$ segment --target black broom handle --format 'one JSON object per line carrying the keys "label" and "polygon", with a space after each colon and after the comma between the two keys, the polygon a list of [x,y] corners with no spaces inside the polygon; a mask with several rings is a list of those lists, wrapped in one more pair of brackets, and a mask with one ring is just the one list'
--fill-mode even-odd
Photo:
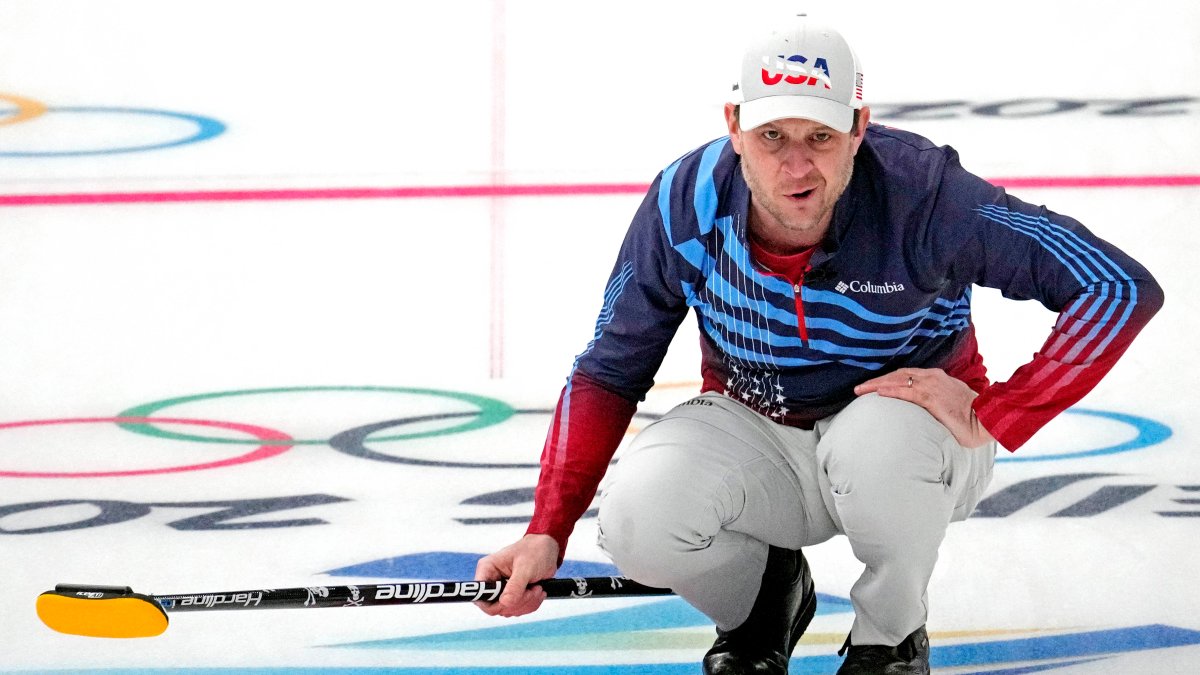
{"label": "black broom handle", "polygon": [[[462,581],[416,582],[364,585],[318,586],[298,588],[247,590],[243,591],[145,596],[155,601],[167,612],[320,607],[350,607],[480,601],[491,602],[498,599],[507,582],[501,581]],[[543,587],[549,598],[568,598],[669,595],[672,590],[650,587],[621,576],[554,578],[540,581],[530,585]],[[95,599],[117,598],[134,594],[131,588],[59,584],[55,590],[60,593],[74,594],[83,592]]]}

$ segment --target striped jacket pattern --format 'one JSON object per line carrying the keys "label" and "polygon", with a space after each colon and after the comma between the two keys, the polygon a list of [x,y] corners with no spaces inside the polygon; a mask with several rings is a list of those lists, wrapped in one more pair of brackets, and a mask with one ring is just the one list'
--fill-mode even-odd
{"label": "striped jacket pattern", "polygon": [[[1163,302],[1162,289],[1142,265],[1071,218],[1022,201],[962,168],[954,150],[903,131],[871,124],[856,157],[851,182],[835,206],[832,224],[799,285],[755,265],[746,235],[751,196],[728,138],[713,141],[681,157],[655,179],[631,224],[608,283],[593,339],[575,361],[546,444],[533,530],[556,531],[578,506],[554,516],[565,492],[580,489],[573,481],[598,482],[620,439],[635,403],[644,397],[682,320],[694,313],[701,337],[703,389],[723,392],[779,423],[805,427],[849,404],[856,384],[901,367],[942,368],[980,393],[973,404],[978,420],[1007,449],[1016,450],[1047,422],[1083,397],[1111,368]],[[1060,316],[1040,351],[1005,382],[990,382],[977,345],[971,314],[972,287],[998,288],[1006,298],[1037,301]]]}

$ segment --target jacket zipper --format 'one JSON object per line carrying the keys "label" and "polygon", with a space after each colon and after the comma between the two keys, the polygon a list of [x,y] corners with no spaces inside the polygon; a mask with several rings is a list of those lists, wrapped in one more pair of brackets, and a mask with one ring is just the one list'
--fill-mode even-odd
{"label": "jacket zipper", "polygon": [[798,334],[802,342],[802,346],[807,346],[808,341],[802,297],[802,287],[806,274],[813,269],[811,265],[806,266],[801,275],[799,282],[793,282],[784,275],[777,272],[759,263],[759,265],[766,274],[786,281],[792,285],[794,305],[797,318],[797,324]]}
{"label": "jacket zipper", "polygon": [[804,346],[808,346],[808,337],[806,327],[805,315],[802,298],[802,287],[805,276],[812,268],[807,266],[801,276],[799,282],[793,284],[795,310],[797,317],[799,335]]}

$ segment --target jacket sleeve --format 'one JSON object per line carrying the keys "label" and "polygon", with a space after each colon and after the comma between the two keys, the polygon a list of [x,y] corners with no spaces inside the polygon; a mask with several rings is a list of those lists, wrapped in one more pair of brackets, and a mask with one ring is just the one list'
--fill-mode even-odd
{"label": "jacket sleeve", "polygon": [[576,521],[585,513],[639,403],[643,399],[687,310],[664,226],[658,194],[661,177],[652,185],[627,234],[607,286],[592,341],[577,359],[561,395],[541,455],[541,471],[535,493],[535,513],[526,532],[550,534],[559,542],[560,557]]}
{"label": "jacket sleeve", "polygon": [[1163,303],[1163,289],[1142,265],[1071,218],[1021,201],[961,168],[953,151],[949,151],[934,212],[929,247],[948,263],[949,274],[958,281],[995,288],[1011,299],[1034,299],[1059,315],[1050,334],[1032,360],[1016,370],[1008,381],[991,384],[972,404],[980,423],[1006,448],[1014,452],[1051,419],[1081,399],[1106,375]]}
{"label": "jacket sleeve", "polygon": [[608,390],[583,373],[576,372],[562,390],[541,456],[541,472],[535,492],[535,508],[533,517],[526,531],[532,534],[548,534],[558,542],[561,563],[566,550],[567,542],[576,522],[585,514],[635,412],[637,405]]}

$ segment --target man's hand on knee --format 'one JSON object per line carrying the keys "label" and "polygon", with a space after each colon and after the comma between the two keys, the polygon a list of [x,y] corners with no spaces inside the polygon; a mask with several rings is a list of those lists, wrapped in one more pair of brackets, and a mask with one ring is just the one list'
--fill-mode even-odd
{"label": "man's hand on knee", "polygon": [[950,431],[959,445],[969,448],[979,447],[993,440],[991,435],[976,418],[972,405],[977,394],[963,382],[949,375],[942,369],[903,368],[867,381],[855,387],[855,394],[861,396],[873,392],[883,396],[904,400],[921,406]]}
{"label": "man's hand on knee", "polygon": [[527,534],[521,540],[481,559],[477,564],[475,579],[491,581],[502,579],[509,580],[504,591],[496,602],[489,603],[479,602],[475,603],[485,613],[495,616],[513,617],[531,613],[539,608],[546,597],[546,592],[539,587],[529,588],[529,584],[553,577],[558,567],[559,546],[552,536],[540,534]]}

